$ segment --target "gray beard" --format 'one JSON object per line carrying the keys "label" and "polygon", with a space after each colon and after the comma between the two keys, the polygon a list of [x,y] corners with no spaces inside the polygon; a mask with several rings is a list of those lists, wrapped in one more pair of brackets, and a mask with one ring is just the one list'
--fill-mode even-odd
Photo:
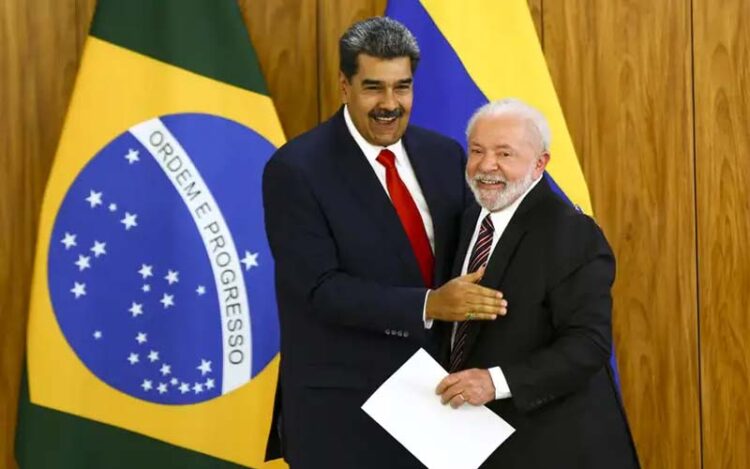
{"label": "gray beard", "polygon": [[489,211],[494,212],[504,209],[514,202],[530,187],[533,182],[533,167],[529,172],[520,179],[514,182],[510,182],[504,180],[505,184],[504,188],[499,190],[485,190],[479,189],[477,179],[493,176],[480,172],[475,175],[473,179],[466,175],[466,180],[478,204]]}

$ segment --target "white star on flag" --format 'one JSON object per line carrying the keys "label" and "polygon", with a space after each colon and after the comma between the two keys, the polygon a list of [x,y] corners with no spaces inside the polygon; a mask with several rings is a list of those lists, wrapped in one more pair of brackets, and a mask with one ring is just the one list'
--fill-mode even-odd
{"label": "white star on flag", "polygon": [[127,310],[132,313],[132,317],[136,317],[143,314],[143,305],[135,302],[132,302],[131,307]]}
{"label": "white star on flag", "polygon": [[167,385],[164,383],[159,383],[157,389],[159,393],[159,394],[163,394],[167,392]]}
{"label": "white star on flag", "polygon": [[86,285],[87,284],[83,283],[74,282],[74,286],[70,291],[74,294],[76,299],[77,299],[81,296],[87,295],[86,294]]}
{"label": "white star on flag", "polygon": [[193,387],[193,392],[194,390],[195,394],[199,394],[199,393],[203,392],[203,385],[200,383],[195,383]]}
{"label": "white star on flag", "polygon": [[90,256],[79,255],[78,259],[75,263],[78,267],[80,272],[81,271],[82,271],[86,269],[86,268],[90,268]]}
{"label": "white star on flag", "polygon": [[139,161],[140,159],[138,155],[139,155],[139,151],[138,151],[134,149],[129,149],[128,153],[124,156],[128,163],[132,165],[134,163]]}
{"label": "white star on flag", "polygon": [[171,366],[165,363],[161,365],[160,371],[163,376],[169,375],[171,372]]}
{"label": "white star on flag", "polygon": [[94,254],[96,258],[107,253],[106,250],[106,242],[100,242],[95,240],[94,245],[90,249]]}
{"label": "white star on flag", "polygon": [[66,232],[63,239],[62,238],[61,243],[65,245],[65,249],[67,250],[71,248],[72,247],[77,245],[76,240],[76,234],[71,234],[67,232]]}
{"label": "white star on flag", "polygon": [[174,302],[173,300],[174,296],[165,293],[160,301],[163,305],[166,310],[169,306],[174,306]]}
{"label": "white star on flag", "polygon": [[178,277],[179,273],[178,271],[173,271],[170,269],[164,279],[167,280],[170,285],[179,282],[179,281]]}
{"label": "white star on flag", "polygon": [[180,381],[176,378],[173,378],[170,380],[170,384],[174,385],[175,387],[179,382]]}
{"label": "white star on flag", "polygon": [[245,271],[248,271],[250,268],[258,266],[257,258],[260,253],[252,253],[246,250],[244,256],[240,261],[245,265]]}
{"label": "white star on flag", "polygon": [[126,231],[138,225],[136,221],[137,217],[137,214],[130,214],[132,213],[126,211],[125,216],[120,222],[125,226]]}
{"label": "white star on flag", "polygon": [[93,337],[97,340],[101,338],[102,336],[102,332],[98,330],[97,330],[93,333]]}
{"label": "white star on flag", "polygon": [[111,212],[115,212],[117,209],[117,204],[113,203],[110,203],[108,207],[109,211]]}
{"label": "white star on flag", "polygon": [[215,386],[215,384],[214,379],[208,378],[210,379],[207,379],[205,384],[206,388],[210,390],[214,388]]}
{"label": "white star on flag", "polygon": [[159,359],[159,354],[157,351],[151,350],[148,356],[149,361],[153,363]]}
{"label": "white star on flag", "polygon": [[201,364],[197,367],[196,368],[201,371],[202,377],[206,374],[211,372],[211,363],[213,362],[203,359],[201,359]]}
{"label": "white star on flag", "polygon": [[140,344],[147,342],[147,333],[139,332],[137,335],[135,340]]}
{"label": "white star on flag", "polygon": [[206,289],[205,286],[201,285],[199,285],[196,290],[196,293],[200,296],[204,295],[206,293]]}
{"label": "white star on flag", "polygon": [[93,190],[90,190],[90,194],[89,195],[85,200],[90,203],[90,208],[93,208],[97,206],[102,204],[102,192],[97,192]]}
{"label": "white star on flag", "polygon": [[183,394],[189,392],[190,387],[188,383],[182,382],[179,388],[179,391]]}
{"label": "white star on flag", "polygon": [[131,365],[135,365],[134,364],[139,362],[139,358],[138,354],[134,353],[130,353],[127,360],[129,361]]}
{"label": "white star on flag", "polygon": [[153,276],[153,275],[152,271],[153,267],[152,265],[142,264],[141,267],[138,272],[142,277],[144,279]]}
{"label": "white star on flag", "polygon": [[144,391],[148,391],[152,389],[152,381],[150,380],[144,380],[141,386],[144,390]]}
{"label": "white star on flag", "polygon": [[144,284],[141,289],[145,293],[150,292],[151,288],[149,284]]}

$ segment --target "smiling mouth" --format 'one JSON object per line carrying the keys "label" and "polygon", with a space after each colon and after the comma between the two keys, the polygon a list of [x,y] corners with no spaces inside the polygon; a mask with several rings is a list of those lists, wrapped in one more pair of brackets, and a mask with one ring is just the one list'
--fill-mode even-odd
{"label": "smiling mouth", "polygon": [[476,178],[475,180],[480,186],[485,187],[497,188],[498,187],[504,187],[506,184],[506,182],[500,179],[492,178]]}
{"label": "smiling mouth", "polygon": [[381,124],[385,124],[385,125],[394,123],[397,120],[398,116],[372,116],[371,118],[377,123]]}

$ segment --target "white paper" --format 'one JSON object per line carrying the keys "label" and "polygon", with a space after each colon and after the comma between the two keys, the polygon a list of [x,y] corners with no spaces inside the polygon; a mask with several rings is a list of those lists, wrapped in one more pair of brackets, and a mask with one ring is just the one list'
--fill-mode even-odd
{"label": "white paper", "polygon": [[430,469],[477,469],[493,451],[513,433],[514,429],[508,423],[484,406],[463,405],[457,409],[442,404],[435,390],[438,384],[448,373],[424,350],[420,349],[383,383],[363,405],[362,409]]}

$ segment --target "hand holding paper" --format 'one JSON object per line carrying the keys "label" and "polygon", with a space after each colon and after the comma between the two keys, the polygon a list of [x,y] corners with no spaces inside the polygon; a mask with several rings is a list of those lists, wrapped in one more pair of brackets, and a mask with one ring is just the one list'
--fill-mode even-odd
{"label": "hand holding paper", "polygon": [[462,406],[457,409],[442,404],[440,397],[435,393],[436,385],[449,374],[424,350],[420,349],[395,372],[363,405],[362,409],[430,469],[476,469],[503,442],[513,433],[514,429],[506,422],[484,406]]}

